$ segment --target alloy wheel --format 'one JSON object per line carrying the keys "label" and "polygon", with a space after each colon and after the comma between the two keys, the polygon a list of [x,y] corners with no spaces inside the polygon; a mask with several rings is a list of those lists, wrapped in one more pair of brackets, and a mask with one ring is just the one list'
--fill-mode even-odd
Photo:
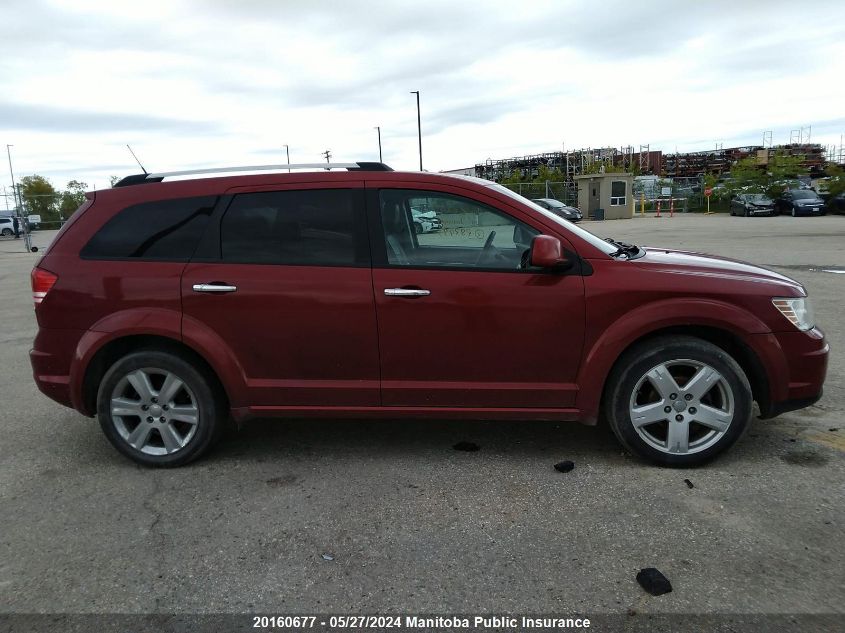
{"label": "alloy wheel", "polygon": [[134,449],[148,455],[170,455],[183,449],[196,434],[200,414],[197,399],[181,378],[167,370],[147,367],[131,371],[120,379],[113,390],[110,399],[111,420],[120,437]]}
{"label": "alloy wheel", "polygon": [[676,455],[697,453],[705,450],[717,443],[727,432],[734,417],[735,401],[733,392],[726,378],[713,367],[702,362],[689,359],[677,359],[656,365],[643,375],[636,384],[630,399],[629,410],[631,421],[636,432],[647,444],[662,452]]}

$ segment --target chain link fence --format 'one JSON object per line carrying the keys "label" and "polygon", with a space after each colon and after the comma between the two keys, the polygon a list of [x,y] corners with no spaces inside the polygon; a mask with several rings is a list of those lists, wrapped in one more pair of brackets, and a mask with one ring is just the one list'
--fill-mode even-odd
{"label": "chain link fence", "polygon": [[545,181],[534,183],[520,183],[510,184],[500,183],[504,186],[529,199],[548,198],[556,199],[569,206],[577,207],[578,203],[577,188],[577,184],[573,182],[561,182]]}

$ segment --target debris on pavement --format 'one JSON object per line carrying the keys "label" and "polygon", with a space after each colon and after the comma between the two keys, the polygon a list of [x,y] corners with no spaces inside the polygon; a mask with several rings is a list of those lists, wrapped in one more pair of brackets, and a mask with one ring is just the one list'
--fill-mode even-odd
{"label": "debris on pavement", "polygon": [[640,570],[636,577],[637,581],[643,589],[653,596],[657,596],[672,592],[672,586],[668,579],[658,570],[653,568],[645,568]]}
{"label": "debris on pavement", "polygon": [[334,556],[333,555],[324,553],[324,554],[321,555],[322,558],[327,561],[332,561],[334,560]]}
{"label": "debris on pavement", "polygon": [[457,443],[453,446],[454,450],[462,451],[467,452],[474,452],[480,450],[480,446],[472,442],[461,441]]}
{"label": "debris on pavement", "polygon": [[572,471],[574,468],[574,462],[567,460],[559,462],[554,465],[554,469],[560,472],[564,473]]}
{"label": "debris on pavement", "polygon": [[684,483],[686,484],[688,488],[692,489],[694,488],[694,484],[688,479],[684,479]]}

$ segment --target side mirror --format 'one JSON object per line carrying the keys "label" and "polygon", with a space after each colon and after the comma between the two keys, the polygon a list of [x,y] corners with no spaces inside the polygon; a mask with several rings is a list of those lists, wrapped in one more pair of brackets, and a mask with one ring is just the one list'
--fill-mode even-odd
{"label": "side mirror", "polygon": [[547,235],[539,235],[533,238],[530,253],[530,265],[545,268],[556,268],[560,269],[569,268],[572,264],[563,254],[561,242],[557,238]]}

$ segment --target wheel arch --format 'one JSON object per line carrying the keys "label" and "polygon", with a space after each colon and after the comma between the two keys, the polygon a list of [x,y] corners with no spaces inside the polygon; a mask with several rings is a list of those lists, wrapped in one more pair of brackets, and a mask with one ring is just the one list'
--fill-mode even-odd
{"label": "wheel arch", "polygon": [[579,391],[577,403],[583,423],[596,425],[607,384],[614,368],[627,351],[644,341],[668,335],[684,335],[697,337],[716,345],[735,358],[747,376],[752,387],[752,394],[765,416],[772,400],[772,387],[766,365],[777,357],[770,348],[777,343],[757,340],[763,337],[774,338],[766,325],[751,313],[734,305],[712,300],[668,300],[652,303],[628,313],[603,331],[585,353],[578,379]]}
{"label": "wheel arch", "polygon": [[164,351],[178,356],[194,364],[212,383],[212,389],[223,397],[225,409],[228,409],[230,400],[226,389],[218,374],[209,362],[197,351],[180,340],[157,334],[131,334],[109,340],[99,347],[85,367],[81,388],[81,410],[87,415],[93,415],[96,411],[96,399],[100,383],[107,370],[118,360],[128,354],[139,351]]}
{"label": "wheel arch", "polygon": [[667,336],[688,336],[706,341],[723,350],[739,364],[751,385],[752,399],[758,403],[761,412],[765,413],[771,406],[771,395],[768,375],[761,360],[754,350],[738,335],[726,329],[707,325],[675,325],[654,330],[632,341],[621,351],[604,380],[601,392],[601,402],[603,403],[612,375],[628,352],[641,344]]}

